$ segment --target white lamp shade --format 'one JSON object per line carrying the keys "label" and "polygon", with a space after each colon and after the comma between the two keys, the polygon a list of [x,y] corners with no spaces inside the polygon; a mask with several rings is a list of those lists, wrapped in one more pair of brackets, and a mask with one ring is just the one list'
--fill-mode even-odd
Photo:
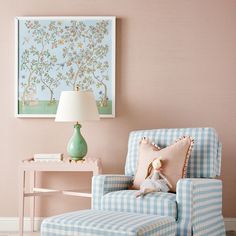
{"label": "white lamp shade", "polygon": [[99,116],[97,107],[94,95],[91,91],[63,91],[61,94],[57,110],[55,121],[66,122],[78,122],[92,120],[99,120]]}

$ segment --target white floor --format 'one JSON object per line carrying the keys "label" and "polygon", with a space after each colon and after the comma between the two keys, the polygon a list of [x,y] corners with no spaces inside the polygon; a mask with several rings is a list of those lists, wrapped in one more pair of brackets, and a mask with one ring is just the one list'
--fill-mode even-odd
{"label": "white floor", "polygon": [[[1,232],[0,231],[0,236],[19,236],[19,234],[17,233],[9,233],[5,232],[7,233]],[[24,236],[40,236],[40,233],[38,232],[34,232],[36,233],[24,233]]]}
{"label": "white floor", "polygon": [[[19,234],[17,233],[8,233],[0,232],[0,236],[19,236]],[[40,233],[38,232],[34,232],[36,233],[24,233],[24,236],[40,236]],[[225,236],[236,236],[236,232],[234,231],[227,231],[227,235]]]}
{"label": "white floor", "polygon": [[[1,233],[0,231],[0,236],[19,236],[19,234],[17,233]],[[24,236],[40,236],[40,233],[38,232],[34,233],[24,233]],[[236,236],[236,232],[230,231],[228,231],[226,236]]]}

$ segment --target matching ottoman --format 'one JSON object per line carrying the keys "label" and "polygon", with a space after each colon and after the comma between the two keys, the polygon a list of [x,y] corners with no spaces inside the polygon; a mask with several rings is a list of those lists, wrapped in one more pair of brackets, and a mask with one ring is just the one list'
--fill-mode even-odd
{"label": "matching ottoman", "polygon": [[47,218],[42,222],[41,227],[41,236],[175,236],[176,228],[176,222],[174,218],[170,217],[132,213],[122,212],[103,211],[97,210],[81,210]]}

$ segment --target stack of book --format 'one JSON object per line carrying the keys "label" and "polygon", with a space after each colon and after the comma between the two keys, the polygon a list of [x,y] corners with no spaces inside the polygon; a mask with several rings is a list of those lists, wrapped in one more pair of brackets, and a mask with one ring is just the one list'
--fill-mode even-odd
{"label": "stack of book", "polygon": [[59,162],[63,160],[63,154],[61,153],[54,153],[52,154],[34,154],[34,161],[37,162],[50,162],[48,161],[52,162],[51,161],[55,162]]}

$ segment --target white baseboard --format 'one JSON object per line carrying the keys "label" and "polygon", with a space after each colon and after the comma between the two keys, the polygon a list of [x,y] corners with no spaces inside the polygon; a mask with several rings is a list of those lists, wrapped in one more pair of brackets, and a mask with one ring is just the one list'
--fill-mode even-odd
{"label": "white baseboard", "polygon": [[[0,217],[0,232],[9,232],[13,231],[15,232],[19,231],[19,218],[17,217]],[[30,226],[30,219],[29,217],[25,217],[24,220],[24,231],[30,231],[31,227]],[[35,219],[35,223],[34,227],[36,231],[38,231],[40,230],[40,226],[43,219],[43,218],[36,217]]]}
{"label": "white baseboard", "polygon": [[[13,232],[19,231],[19,218],[17,217],[0,217],[0,232],[8,232],[15,231]],[[236,231],[236,218],[224,218],[224,219],[226,230],[231,231],[231,230]],[[30,219],[29,217],[25,217],[24,222],[24,231],[30,231]],[[43,218],[36,217],[35,220],[35,230],[38,231],[40,230],[40,226],[43,219]]]}
{"label": "white baseboard", "polygon": [[225,226],[227,231],[236,231],[236,218],[224,218]]}

